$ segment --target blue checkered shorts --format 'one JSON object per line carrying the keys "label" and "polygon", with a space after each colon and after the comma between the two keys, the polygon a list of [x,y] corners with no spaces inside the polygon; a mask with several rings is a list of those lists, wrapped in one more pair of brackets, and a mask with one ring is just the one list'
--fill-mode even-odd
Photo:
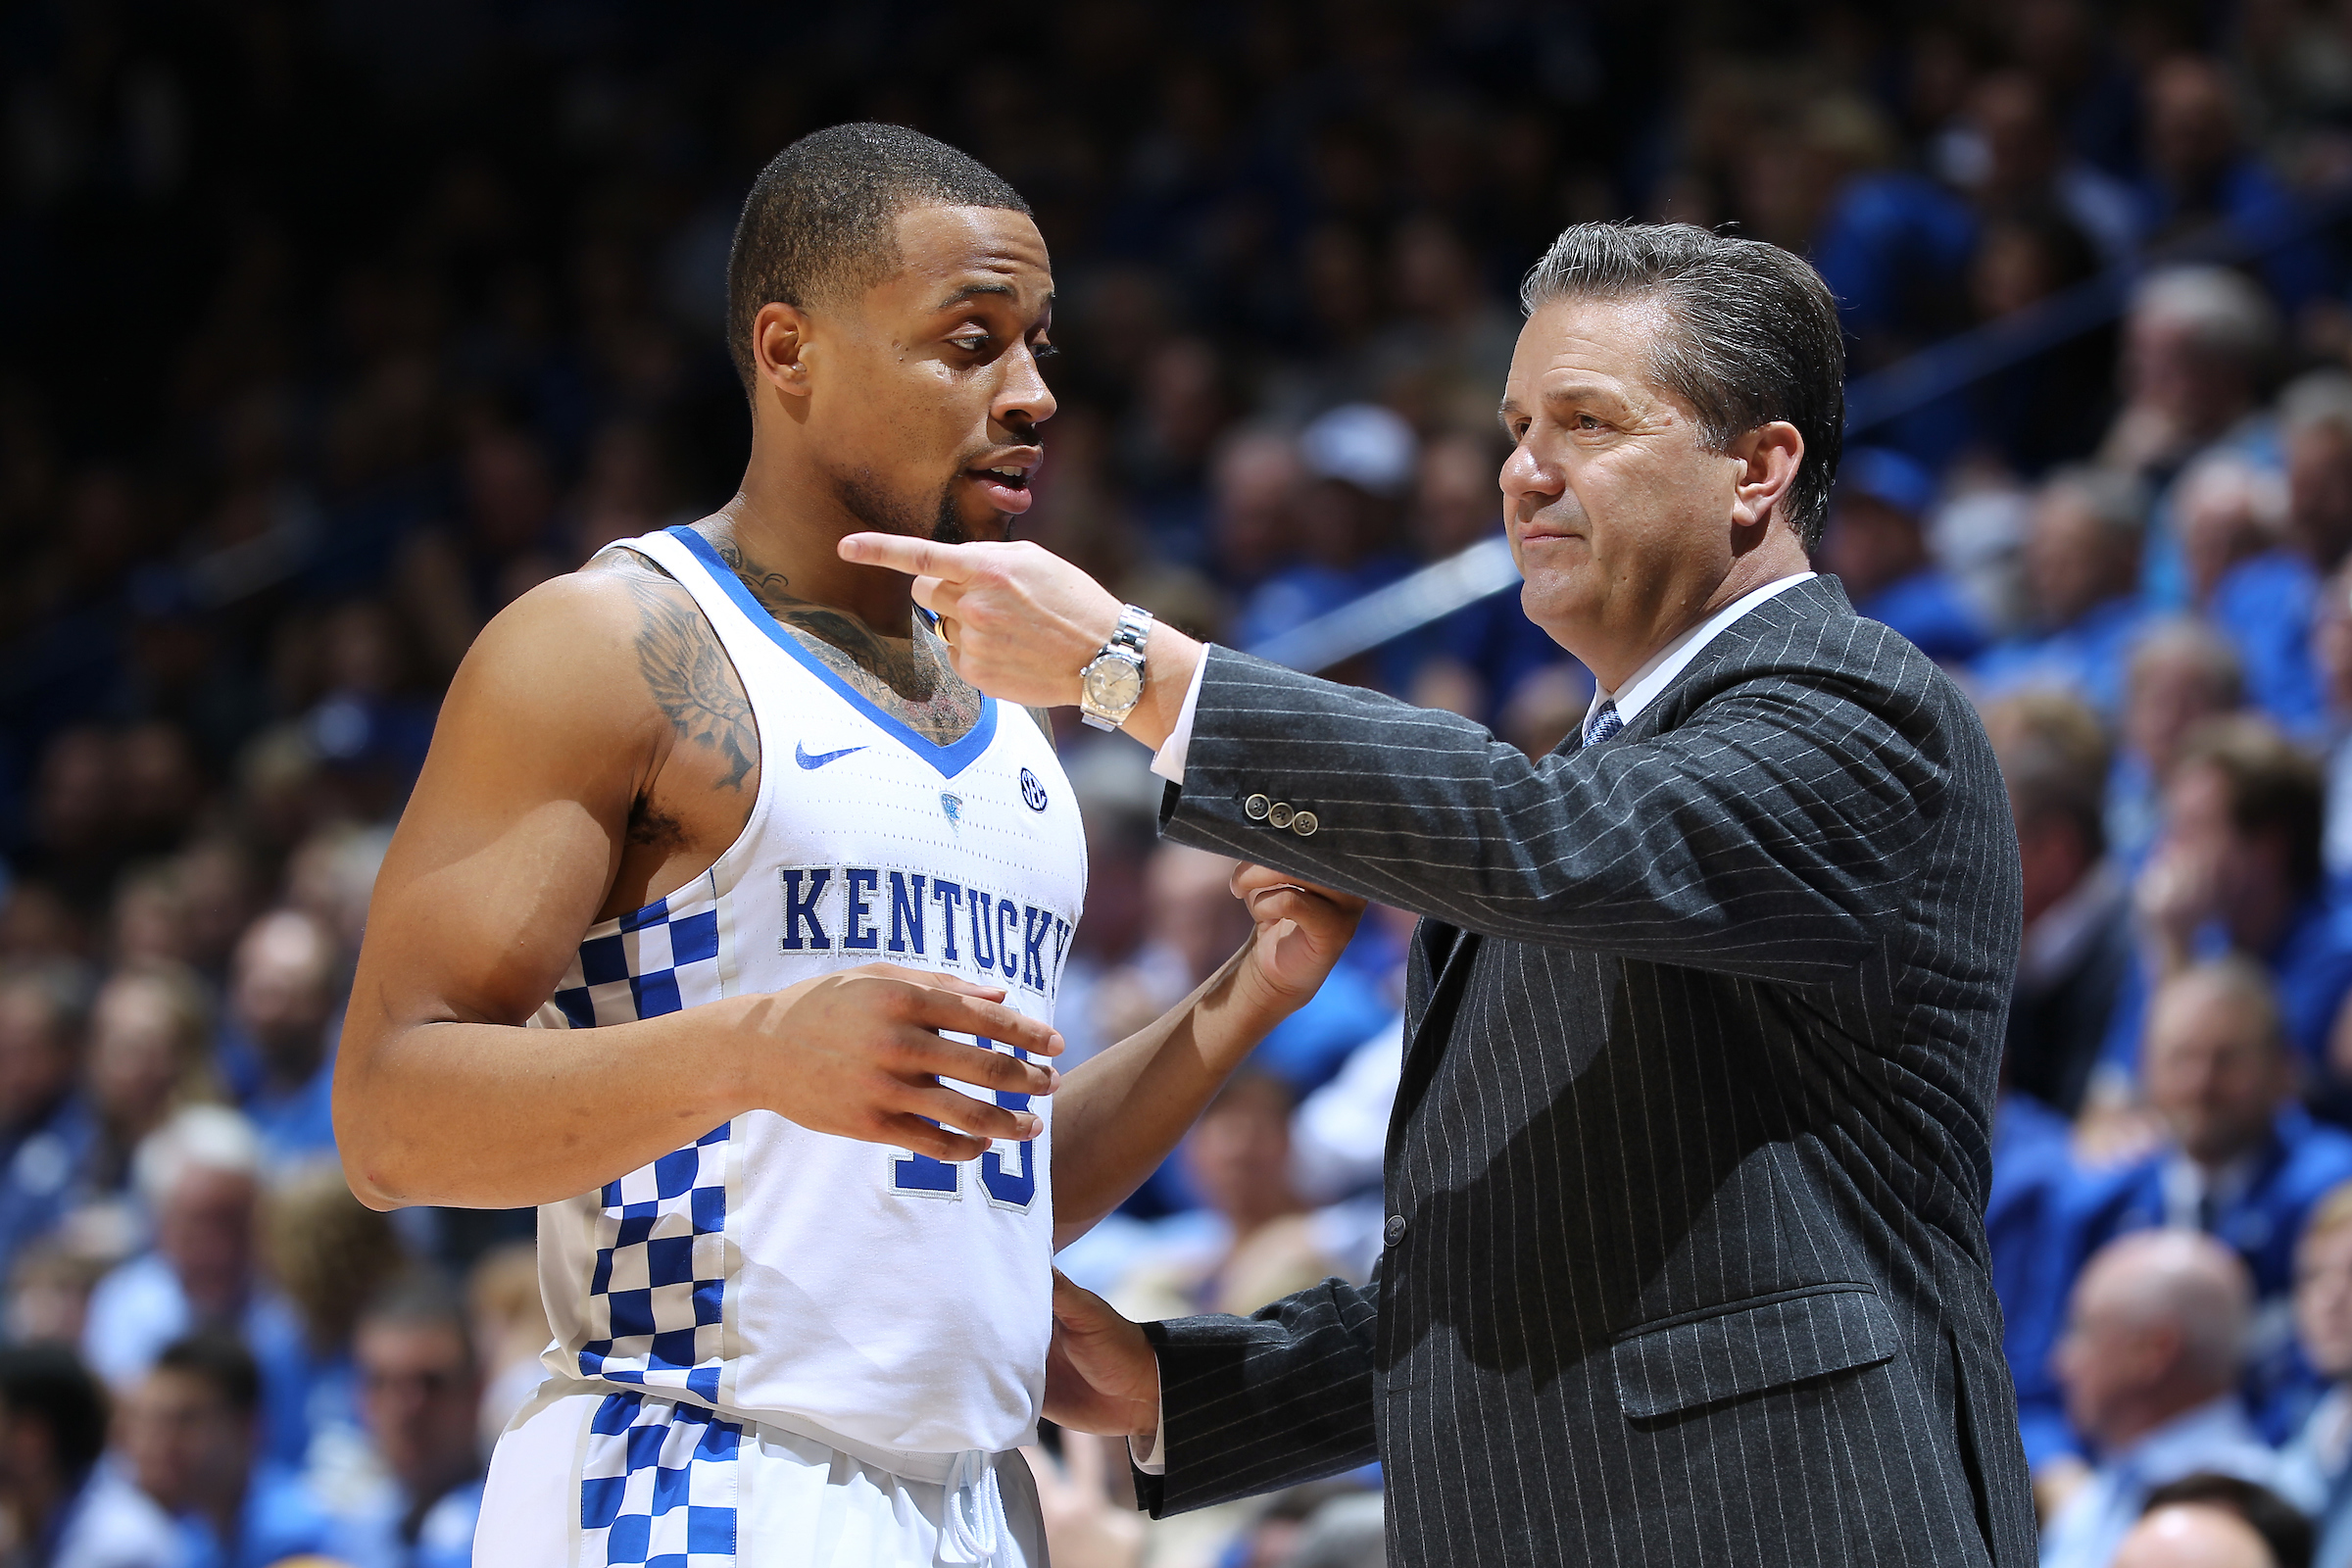
{"label": "blue checkered shorts", "polygon": [[580,1497],[583,1561],[636,1568],[734,1568],[738,1534],[738,1451],[745,1438],[741,1427],[707,1410],[655,1396],[629,1394],[607,1396],[591,1420],[581,1473]]}

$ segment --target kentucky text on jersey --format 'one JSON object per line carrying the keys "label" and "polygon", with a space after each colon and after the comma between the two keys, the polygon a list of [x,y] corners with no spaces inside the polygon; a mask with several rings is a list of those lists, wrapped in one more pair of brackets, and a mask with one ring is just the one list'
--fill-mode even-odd
{"label": "kentucky text on jersey", "polygon": [[963,885],[938,874],[886,867],[782,867],[779,872],[784,910],[780,951],[795,953],[839,951],[885,956],[894,960],[924,959],[968,969],[1049,997],[1054,991],[1073,927],[1059,914],[1008,895]]}

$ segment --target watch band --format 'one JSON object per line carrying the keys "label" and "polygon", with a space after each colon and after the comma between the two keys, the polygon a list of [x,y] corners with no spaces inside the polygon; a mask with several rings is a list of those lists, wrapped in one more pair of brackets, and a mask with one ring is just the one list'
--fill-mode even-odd
{"label": "watch band", "polygon": [[[1089,726],[1105,730],[1116,729],[1140,702],[1144,686],[1146,645],[1152,619],[1151,612],[1131,604],[1123,606],[1112,636],[1081,671],[1081,716]],[[1133,698],[1115,709],[1098,706],[1093,699],[1091,675],[1107,661],[1123,664],[1133,669],[1137,684]]]}

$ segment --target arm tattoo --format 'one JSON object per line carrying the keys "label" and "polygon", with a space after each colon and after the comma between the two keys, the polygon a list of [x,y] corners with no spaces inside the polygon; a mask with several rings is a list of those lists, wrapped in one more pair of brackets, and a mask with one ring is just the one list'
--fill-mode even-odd
{"label": "arm tattoo", "polygon": [[607,557],[606,568],[622,572],[637,601],[641,620],[634,640],[640,668],[652,698],[681,737],[716,753],[726,771],[718,784],[739,792],[758,766],[759,738],[749,702],[736,670],[690,594],[656,564],[632,554]]}
{"label": "arm tattoo", "polygon": [[982,695],[954,672],[941,638],[917,618],[906,641],[881,637],[854,615],[798,598],[788,591],[788,578],[749,560],[734,541],[713,541],[714,550],[779,623],[799,634],[804,645],[870,702],[938,745],[952,744],[973,728],[981,713]]}

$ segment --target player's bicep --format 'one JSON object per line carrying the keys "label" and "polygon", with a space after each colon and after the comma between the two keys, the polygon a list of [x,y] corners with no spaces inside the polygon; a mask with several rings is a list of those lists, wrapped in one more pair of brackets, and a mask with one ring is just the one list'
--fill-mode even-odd
{"label": "player's bicep", "polygon": [[514,1023],[526,1017],[553,988],[606,895],[620,856],[629,805],[645,771],[646,729],[629,706],[612,701],[633,671],[618,663],[596,630],[541,606],[518,605],[486,631],[452,683],[427,759],[379,874],[354,1003],[375,1007],[390,1027],[443,1019]]}

